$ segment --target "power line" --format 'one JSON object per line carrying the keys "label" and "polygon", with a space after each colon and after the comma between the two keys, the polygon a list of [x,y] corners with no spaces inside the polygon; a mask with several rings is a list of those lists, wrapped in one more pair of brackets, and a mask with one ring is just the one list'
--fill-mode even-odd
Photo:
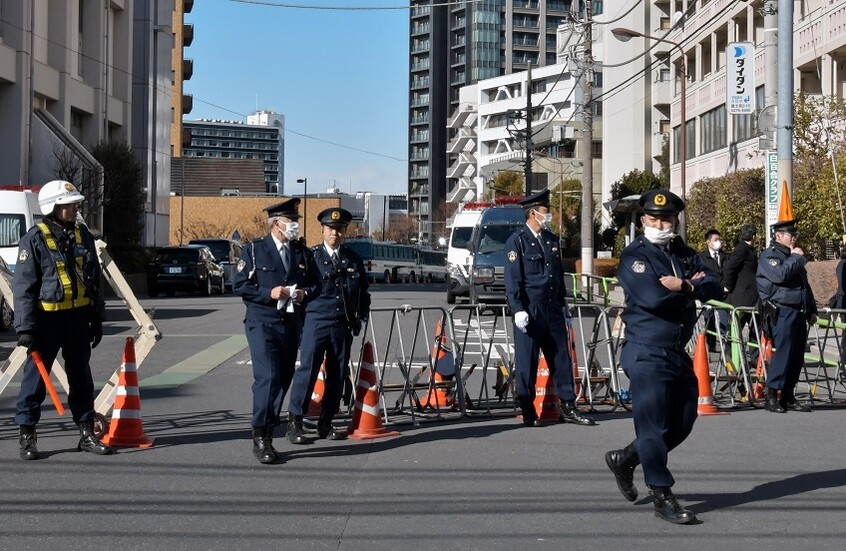
{"label": "power line", "polygon": [[231,2],[292,9],[319,10],[352,11],[376,11],[399,10],[407,10],[422,7],[432,7],[449,6],[478,3],[483,0],[461,0],[450,2],[427,4],[416,6],[409,5],[397,6],[325,6],[289,3],[266,0],[230,0]]}

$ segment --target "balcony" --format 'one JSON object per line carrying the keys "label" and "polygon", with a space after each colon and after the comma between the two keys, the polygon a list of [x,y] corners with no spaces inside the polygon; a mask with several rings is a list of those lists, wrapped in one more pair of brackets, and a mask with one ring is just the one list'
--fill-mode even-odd
{"label": "balcony", "polygon": [[183,115],[190,114],[193,108],[193,96],[190,94],[183,94],[182,99],[182,109]]}
{"label": "balcony", "polygon": [[190,146],[192,142],[192,129],[183,127],[181,133],[181,143],[183,147]]}
{"label": "balcony", "polygon": [[414,18],[428,16],[431,12],[431,6],[425,6],[423,7],[417,7],[411,9],[411,17]]}
{"label": "balcony", "polygon": [[426,41],[419,42],[412,45],[411,49],[411,53],[417,53],[422,52],[429,51],[430,47],[430,43],[427,39]]}
{"label": "balcony", "polygon": [[182,76],[183,80],[190,80],[193,74],[193,59],[182,59]]}
{"label": "balcony", "polygon": [[427,114],[415,116],[410,117],[410,124],[415,125],[428,124],[430,120],[428,112]]}
{"label": "balcony", "polygon": [[469,175],[472,175],[471,169],[475,171],[476,160],[472,153],[464,152],[459,155],[457,160],[451,165],[447,171],[447,178],[456,179]]}
{"label": "balcony", "polygon": [[420,132],[412,133],[410,139],[411,143],[422,142],[428,142],[430,137],[429,131],[425,132]]}
{"label": "balcony", "polygon": [[183,47],[190,47],[193,41],[194,37],[194,28],[192,24],[183,24]]}
{"label": "balcony", "polygon": [[415,79],[411,81],[411,88],[413,89],[424,88],[428,87],[431,81],[429,77],[423,78]]}
{"label": "balcony", "polygon": [[424,168],[419,170],[412,170],[410,173],[410,179],[427,179],[429,176],[429,172],[428,168]]}
{"label": "balcony", "polygon": [[453,187],[448,191],[446,199],[447,203],[460,203],[477,200],[476,194],[477,190],[476,182],[471,178],[466,176],[458,179]]}
{"label": "balcony", "polygon": [[471,128],[460,128],[454,138],[449,143],[447,147],[447,154],[456,154],[462,152],[470,141],[475,141],[477,137],[475,131]]}
{"label": "balcony", "polygon": [[412,187],[412,188],[409,194],[410,197],[428,197],[429,193],[429,185],[416,185]]}
{"label": "balcony", "polygon": [[656,132],[652,134],[651,145],[652,149],[651,151],[653,158],[657,158],[661,155],[663,143],[664,139],[670,134],[666,133],[660,132]]}
{"label": "balcony", "polygon": [[672,99],[672,83],[668,80],[662,80],[665,76],[669,79],[669,73],[664,73],[660,71],[655,71],[655,80],[652,89],[652,104],[656,106],[663,105],[669,105]]}
{"label": "balcony", "polygon": [[411,27],[411,36],[429,33],[431,28],[429,23],[419,25],[415,25]]}
{"label": "balcony", "polygon": [[186,13],[191,13],[194,5],[194,0],[183,0],[183,13],[188,14]]}
{"label": "balcony", "polygon": [[411,71],[421,71],[429,69],[431,64],[427,58],[426,60],[411,64]]}
{"label": "balcony", "polygon": [[412,99],[410,103],[410,107],[414,107],[429,106],[429,99],[428,95],[421,97]]}
{"label": "balcony", "polygon": [[446,123],[447,128],[459,128],[464,125],[470,115],[475,115],[477,109],[475,104],[466,103],[460,105]]}

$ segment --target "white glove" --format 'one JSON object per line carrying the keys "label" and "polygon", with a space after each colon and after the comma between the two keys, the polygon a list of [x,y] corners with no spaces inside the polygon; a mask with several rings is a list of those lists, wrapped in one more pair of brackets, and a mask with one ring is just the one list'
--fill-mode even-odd
{"label": "white glove", "polygon": [[528,313],[524,311],[520,311],[515,313],[513,317],[515,325],[518,329],[524,333],[527,333],[527,328],[529,321],[529,317]]}

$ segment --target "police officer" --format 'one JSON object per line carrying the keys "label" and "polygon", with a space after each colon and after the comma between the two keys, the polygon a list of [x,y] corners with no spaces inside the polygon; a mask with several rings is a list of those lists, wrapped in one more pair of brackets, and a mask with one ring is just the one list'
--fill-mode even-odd
{"label": "police officer", "polygon": [[332,420],[339,409],[344,381],[349,377],[350,352],[354,335],[358,335],[363,324],[368,318],[371,303],[365,267],[361,259],[354,251],[343,245],[344,233],[353,216],[346,209],[333,207],[321,211],[317,218],[322,227],[323,243],[312,248],[313,258],[312,283],[309,289],[313,291],[306,308],[306,316],[301,347],[300,364],[295,373],[288,408],[294,422],[289,422],[287,437],[291,443],[300,444],[307,443],[302,424],[303,415],[308,409],[314,385],[325,356],[325,390],[317,427],[318,438],[343,441],[348,435],[332,427]]}
{"label": "police officer", "polygon": [[278,457],[272,444],[274,428],[280,424],[280,413],[284,397],[292,380],[304,314],[303,305],[308,293],[307,286],[312,253],[297,240],[300,198],[293,198],[266,208],[269,228],[269,234],[243,248],[233,281],[234,292],[241,296],[246,306],[245,329],[251,355],[254,381],[252,386],[253,400],[252,419],[253,453],[260,463],[273,463]]}
{"label": "police officer", "polygon": [[794,391],[803,365],[805,345],[807,341],[808,323],[815,320],[817,312],[816,302],[808,281],[805,266],[807,262],[802,249],[797,246],[798,232],[795,218],[773,224],[773,239],[770,247],[764,250],[759,259],[756,280],[764,314],[764,330],[772,335],[774,350],[772,358],[767,369],[765,407],[770,412],[783,413],[788,409],[806,412],[811,408],[796,401]]}
{"label": "police officer", "polygon": [[[702,257],[704,264],[712,270],[721,281],[723,276],[723,267],[726,263],[728,256],[722,249],[722,241],[721,236],[718,230],[713,228],[706,231],[705,235],[706,245],[706,249],[697,253]],[[718,351],[717,341],[717,337],[710,333],[715,331],[714,316],[715,318],[715,310],[710,308],[706,308],[703,314],[703,320],[707,331],[706,336],[708,347],[711,351]],[[719,333],[726,334],[728,327],[728,310],[719,308],[716,312],[718,319]],[[724,298],[723,294],[719,298]]]}
{"label": "police officer", "polygon": [[625,447],[605,454],[606,463],[614,474],[620,491],[627,500],[636,501],[637,490],[633,483],[634,470],[639,463],[643,466],[645,482],[649,486],[656,516],[674,523],[685,524],[696,520],[694,513],[681,507],[672,493],[674,479],[667,467],[668,453],[684,441],[691,431],[697,415],[698,387],[691,359],[684,348],[692,336],[696,319],[695,299],[705,301],[718,297],[722,289],[718,278],[680,237],[673,237],[684,204],[681,198],[667,190],[652,190],[641,196],[643,234],[626,247],[621,255],[617,276],[625,294],[626,307],[622,314],[626,327],[620,362],[630,382],[636,439]]}
{"label": "police officer", "polygon": [[[19,336],[17,345],[39,352],[45,366],[49,371],[61,348],[69,385],[68,402],[73,418],[80,431],[79,450],[102,455],[112,454],[112,448],[101,443],[94,431],[94,385],[89,362],[92,350],[102,340],[105,305],[100,286],[101,270],[92,235],[84,224],[77,222],[79,205],[85,198],[70,182],[56,180],[43,185],[37,197],[44,218],[21,239],[17,264],[13,279],[16,330]],[[35,427],[41,417],[41,406],[46,394],[46,387],[31,356],[26,362],[17,404],[16,422],[20,427],[20,457],[28,461],[39,457]]]}
{"label": "police officer", "polygon": [[559,238],[548,229],[552,216],[549,211],[549,189],[521,200],[527,225],[513,233],[506,242],[505,282],[508,304],[513,314],[518,399],[525,426],[543,426],[537,415],[534,405],[537,370],[540,350],[543,351],[561,403],[560,422],[594,426],[594,420],[581,415],[575,405],[574,378],[568,348],[564,276],[559,247]]}

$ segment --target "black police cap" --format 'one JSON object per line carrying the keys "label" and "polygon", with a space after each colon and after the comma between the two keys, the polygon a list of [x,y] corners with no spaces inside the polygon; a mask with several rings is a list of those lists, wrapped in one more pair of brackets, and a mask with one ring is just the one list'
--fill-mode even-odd
{"label": "black police cap", "polygon": [[292,219],[299,219],[300,217],[298,210],[301,200],[300,198],[292,198],[281,203],[266,207],[263,210],[267,212],[268,218],[275,217],[281,217],[283,216]]}
{"label": "black police cap", "polygon": [[780,221],[775,223],[771,226],[773,233],[777,232],[798,233],[799,229],[795,226],[799,219],[790,219],[792,220]]}
{"label": "black police cap", "polygon": [[533,208],[542,206],[549,207],[550,203],[549,197],[550,193],[549,189],[545,189],[545,190],[529,196],[518,202],[525,211]]}
{"label": "black police cap", "polygon": [[684,202],[680,197],[668,190],[661,189],[649,191],[641,195],[639,202],[640,206],[644,213],[648,214],[665,215],[677,215],[686,208]]}
{"label": "black police cap", "polygon": [[317,216],[317,220],[323,225],[332,227],[341,226],[347,226],[352,219],[352,214],[345,209],[338,207],[332,207],[322,210]]}

